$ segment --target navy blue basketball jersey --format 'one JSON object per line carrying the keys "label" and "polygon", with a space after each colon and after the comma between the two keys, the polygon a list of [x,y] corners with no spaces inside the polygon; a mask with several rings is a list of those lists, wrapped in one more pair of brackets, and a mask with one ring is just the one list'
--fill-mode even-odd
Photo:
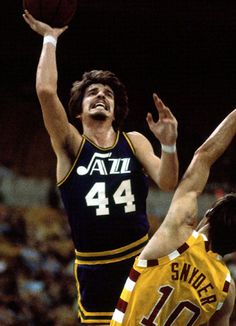
{"label": "navy blue basketball jersey", "polygon": [[126,279],[135,259],[147,242],[149,225],[146,214],[146,199],[148,192],[148,183],[142,167],[136,158],[134,149],[127,135],[118,131],[114,146],[107,148],[102,148],[96,145],[84,135],[75,161],[67,176],[58,184],[71,229],[76,255],[74,270],[78,292],[78,313],[80,320],[84,323],[96,323],[109,324],[118,299]]}
{"label": "navy blue basketball jersey", "polygon": [[66,211],[68,215],[75,247],[79,252],[90,252],[116,249],[120,247],[125,246],[143,237],[148,232],[148,224],[146,214],[146,199],[148,191],[147,179],[140,164],[135,156],[133,147],[128,137],[125,133],[117,133],[116,141],[112,147],[106,148],[100,148],[85,136],[83,136],[82,143],[75,161],[67,176],[58,184]]}
{"label": "navy blue basketball jersey", "polygon": [[76,250],[83,252],[99,251],[115,249],[124,246],[141,238],[148,232],[148,224],[146,214],[146,199],[148,191],[147,179],[140,164],[135,156],[133,146],[125,133],[118,133],[114,145],[108,148],[102,148],[97,146],[84,135],[81,146],[77,157],[71,169],[65,179],[58,184],[66,211],[68,215]]}

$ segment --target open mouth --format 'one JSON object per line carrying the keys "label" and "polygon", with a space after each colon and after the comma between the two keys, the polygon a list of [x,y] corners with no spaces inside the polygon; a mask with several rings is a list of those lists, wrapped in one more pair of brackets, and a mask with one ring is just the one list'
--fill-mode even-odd
{"label": "open mouth", "polygon": [[103,102],[99,102],[95,103],[92,107],[92,109],[96,109],[109,111],[108,110],[108,109],[105,103]]}

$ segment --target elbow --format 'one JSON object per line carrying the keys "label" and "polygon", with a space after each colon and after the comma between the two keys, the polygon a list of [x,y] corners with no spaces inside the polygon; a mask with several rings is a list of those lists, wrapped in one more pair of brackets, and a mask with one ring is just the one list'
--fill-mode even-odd
{"label": "elbow", "polygon": [[170,191],[168,192],[176,190],[178,183],[178,176],[176,176],[176,178],[172,180],[172,183],[168,185],[167,186],[167,190],[165,191]]}
{"label": "elbow", "polygon": [[195,161],[203,163],[210,166],[211,165],[210,158],[208,150],[203,147],[198,148],[194,153],[193,160],[194,161]]}
{"label": "elbow", "polygon": [[192,160],[186,172],[188,176],[189,173],[193,174],[195,173],[199,175],[204,171],[209,171],[213,162],[210,157],[208,151],[203,148],[200,148],[195,151],[195,152]]}
{"label": "elbow", "polygon": [[173,187],[167,186],[169,185],[165,185],[161,187],[160,186],[160,190],[164,192],[171,192],[175,190],[175,188]]}
{"label": "elbow", "polygon": [[171,192],[175,190],[178,184],[178,174],[174,175],[176,176],[173,176],[169,181],[166,177],[165,180],[159,180],[159,186],[160,190],[167,192]]}
{"label": "elbow", "polygon": [[48,85],[46,85],[42,83],[36,83],[36,89],[37,95],[39,99],[44,99],[48,98],[52,96],[56,93],[56,90],[52,87]]}
{"label": "elbow", "polygon": [[177,186],[177,182],[173,184],[172,183],[170,184],[165,183],[165,184],[163,183],[160,187],[161,190],[167,192],[171,192],[175,190]]}
{"label": "elbow", "polygon": [[179,177],[179,168],[178,164],[173,167],[168,169],[169,170],[162,171],[161,170],[158,176],[157,183],[161,191],[170,192],[175,190],[178,185]]}

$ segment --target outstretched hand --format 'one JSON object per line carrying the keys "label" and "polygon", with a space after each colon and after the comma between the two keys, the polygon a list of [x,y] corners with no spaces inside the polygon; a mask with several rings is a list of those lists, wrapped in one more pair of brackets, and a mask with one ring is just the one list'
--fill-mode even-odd
{"label": "outstretched hand", "polygon": [[176,143],[177,135],[178,135],[177,130],[177,128],[178,124],[176,119],[168,107],[166,107],[160,98],[154,92],[153,97],[153,99],[157,110],[159,115],[159,118],[157,122],[154,121],[151,113],[148,113],[146,119],[150,129],[158,140],[159,140],[161,144],[168,145],[172,145]]}
{"label": "outstretched hand", "polygon": [[24,10],[24,12],[23,17],[26,23],[30,26],[32,30],[43,36],[50,35],[55,36],[53,37],[58,38],[68,27],[69,26],[65,26],[61,28],[54,28],[47,24],[36,19],[30,14],[28,10]]}

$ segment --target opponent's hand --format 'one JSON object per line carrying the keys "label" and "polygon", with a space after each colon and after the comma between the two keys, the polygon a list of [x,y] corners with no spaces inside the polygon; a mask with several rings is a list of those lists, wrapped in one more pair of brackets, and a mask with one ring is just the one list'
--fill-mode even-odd
{"label": "opponent's hand", "polygon": [[168,145],[172,145],[176,143],[177,135],[178,135],[177,128],[178,124],[176,119],[168,107],[166,107],[160,98],[154,92],[153,97],[153,98],[156,108],[158,112],[159,118],[157,122],[154,121],[151,113],[148,113],[146,119],[150,129],[156,137],[160,142],[161,144]]}
{"label": "opponent's hand", "polygon": [[36,19],[30,14],[28,10],[24,10],[23,17],[26,23],[30,26],[32,30],[43,36],[50,35],[55,36],[53,37],[58,38],[68,27],[69,26],[65,26],[61,28],[54,28],[47,24]]}

